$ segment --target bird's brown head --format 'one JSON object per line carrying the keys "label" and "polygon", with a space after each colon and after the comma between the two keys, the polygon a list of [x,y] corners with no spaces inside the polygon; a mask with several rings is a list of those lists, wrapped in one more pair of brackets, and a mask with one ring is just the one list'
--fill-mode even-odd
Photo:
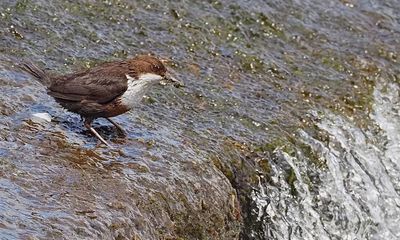
{"label": "bird's brown head", "polygon": [[161,78],[164,82],[171,83],[176,87],[180,87],[183,86],[183,83],[179,81],[170,75],[170,74],[167,70],[162,61],[157,58],[153,56],[145,55],[140,55],[132,59],[132,63],[134,64],[136,72],[138,75],[145,74],[153,74],[161,76]]}
{"label": "bird's brown head", "polygon": [[145,73],[151,73],[163,76],[166,74],[167,70],[163,63],[157,58],[152,56],[146,55],[140,55],[135,58],[132,60],[136,63],[135,66],[138,72],[138,74]]}

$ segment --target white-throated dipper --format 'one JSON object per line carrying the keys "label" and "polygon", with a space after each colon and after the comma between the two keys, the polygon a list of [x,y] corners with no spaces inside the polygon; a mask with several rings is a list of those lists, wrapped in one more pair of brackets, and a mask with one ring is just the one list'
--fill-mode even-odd
{"label": "white-throated dipper", "polygon": [[84,120],[84,126],[104,144],[109,145],[91,125],[94,119],[99,118],[105,118],[111,123],[120,131],[124,133],[124,130],[110,118],[124,113],[130,110],[141,101],[143,96],[149,88],[159,82],[164,81],[172,83],[176,86],[182,86],[182,83],[171,77],[163,63],[155,57],[146,55],[141,55],[134,58],[122,61],[108,62],[86,70],[61,76],[49,74],[39,68],[32,63],[28,62],[22,63],[20,67],[25,71],[34,77],[47,88],[47,93],[55,99],[61,106],[70,111],[79,114]]}

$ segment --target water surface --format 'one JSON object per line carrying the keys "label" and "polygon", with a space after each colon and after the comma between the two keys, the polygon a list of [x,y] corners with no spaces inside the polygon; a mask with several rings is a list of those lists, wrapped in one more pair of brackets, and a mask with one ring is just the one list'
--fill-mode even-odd
{"label": "water surface", "polygon": [[[398,1],[347,0],[263,1],[50,1],[7,1],[0,2],[0,199],[0,239],[38,239],[247,239],[399,239],[400,208],[399,85],[400,74],[398,64],[400,18]],[[115,118],[129,132],[126,138],[120,137],[106,121],[98,120],[94,125],[116,149],[110,149],[98,143],[83,127],[79,116],[66,112],[49,97],[42,86],[16,68],[15,64],[22,59],[29,59],[46,69],[62,74],[96,65],[101,62],[127,58],[144,53],[150,53],[169,60],[168,67],[187,87],[179,89],[157,86],[133,112]],[[54,118],[51,122],[36,122],[31,114],[47,112]]]}

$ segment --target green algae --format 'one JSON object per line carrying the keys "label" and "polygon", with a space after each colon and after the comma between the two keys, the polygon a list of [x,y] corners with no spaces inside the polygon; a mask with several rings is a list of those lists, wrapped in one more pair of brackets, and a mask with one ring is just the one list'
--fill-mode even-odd
{"label": "green algae", "polygon": [[296,180],[297,182],[297,178],[293,169],[290,169],[288,173],[287,174],[286,180],[290,187],[290,194],[294,196],[298,195],[297,194],[297,191],[295,186],[294,183]]}

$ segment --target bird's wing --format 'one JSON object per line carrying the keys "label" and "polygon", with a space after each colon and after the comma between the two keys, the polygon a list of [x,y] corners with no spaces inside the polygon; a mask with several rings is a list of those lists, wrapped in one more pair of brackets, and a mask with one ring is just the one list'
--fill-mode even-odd
{"label": "bird's wing", "polygon": [[111,101],[117,97],[122,95],[127,89],[127,76],[125,75],[135,76],[134,71],[128,67],[127,63],[121,62],[120,63],[106,64],[81,72],[61,77],[55,80],[48,89],[49,95],[59,99],[70,101],[77,101],[88,100],[100,103],[106,103]]}

